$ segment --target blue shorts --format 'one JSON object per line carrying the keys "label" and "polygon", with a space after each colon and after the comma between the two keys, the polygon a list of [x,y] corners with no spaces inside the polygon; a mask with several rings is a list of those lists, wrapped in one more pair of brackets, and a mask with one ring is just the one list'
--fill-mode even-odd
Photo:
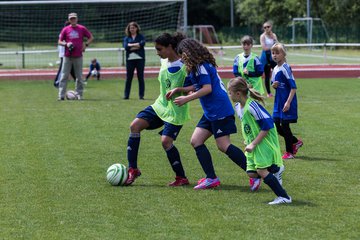
{"label": "blue shorts", "polygon": [[162,129],[158,134],[170,137],[175,141],[182,127],[182,125],[178,126],[179,125],[174,125],[170,123],[164,121],[160,118],[158,116],[152,107],[153,106],[149,106],[145,108],[145,109],[138,113],[136,117],[139,118],[146,120],[149,124],[148,128],[145,129],[150,130],[151,130],[159,128],[163,126],[164,126],[163,131]]}
{"label": "blue shorts", "polygon": [[237,130],[235,122],[235,117],[233,116],[228,116],[222,119],[213,121],[208,120],[205,116],[204,114],[196,126],[200,128],[206,129],[211,132],[214,136],[215,139],[224,136],[232,134],[237,132]]}

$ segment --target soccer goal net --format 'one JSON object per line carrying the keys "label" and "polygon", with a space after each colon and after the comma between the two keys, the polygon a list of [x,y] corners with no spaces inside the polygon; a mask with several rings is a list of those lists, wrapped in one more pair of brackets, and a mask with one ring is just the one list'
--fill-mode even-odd
{"label": "soccer goal net", "polygon": [[125,28],[129,22],[135,21],[140,25],[142,34],[150,41],[156,36],[165,31],[173,32],[182,27],[184,21],[183,12],[183,8],[184,0],[151,0],[146,1],[134,0],[104,0],[100,1],[84,0],[64,0],[62,1],[4,1],[0,2],[0,20],[2,24],[0,34],[0,42],[24,44],[29,44],[40,47],[45,44],[56,44],[58,39],[59,33],[67,19],[68,13],[75,12],[78,14],[79,24],[85,25],[93,34],[97,43],[101,42],[106,43],[117,43],[121,42],[124,35]]}

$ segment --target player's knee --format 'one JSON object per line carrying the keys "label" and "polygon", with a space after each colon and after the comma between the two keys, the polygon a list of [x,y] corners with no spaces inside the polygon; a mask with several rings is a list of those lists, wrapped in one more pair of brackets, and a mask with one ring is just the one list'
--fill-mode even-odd
{"label": "player's knee", "polygon": [[203,144],[204,142],[199,141],[198,139],[192,138],[191,137],[190,143],[193,148],[195,148]]}
{"label": "player's knee", "polygon": [[217,145],[218,150],[219,150],[224,153],[226,153],[228,146],[221,145]]}
{"label": "player's knee", "polygon": [[167,150],[168,149],[173,145],[173,141],[169,139],[165,138],[164,140],[164,137],[161,141],[163,149]]}
{"label": "player's knee", "polygon": [[133,133],[138,133],[142,130],[139,124],[135,121],[133,121],[130,125],[130,132]]}

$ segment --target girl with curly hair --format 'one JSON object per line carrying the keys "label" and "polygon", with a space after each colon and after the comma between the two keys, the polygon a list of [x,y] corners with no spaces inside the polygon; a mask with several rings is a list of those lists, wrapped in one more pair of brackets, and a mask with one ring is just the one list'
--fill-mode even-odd
{"label": "girl with curly hair", "polygon": [[[216,69],[217,65],[214,57],[204,45],[193,39],[184,39],[179,44],[177,50],[186,66],[189,81],[193,84],[186,87],[178,87],[173,89],[166,94],[166,98],[173,101],[176,105],[181,106],[195,99],[199,99],[203,109],[204,113],[197,125],[191,137],[191,144],[195,150],[198,159],[203,169],[206,174],[205,178],[200,179],[194,189],[205,189],[214,188],[220,185],[220,181],[215,172],[212,161],[211,155],[205,144],[206,140],[213,135],[219,150],[227,154],[230,159],[244,170],[246,171],[246,157],[242,151],[230,143],[230,134],[236,133],[237,129],[235,124],[234,111],[225,87],[218,74]],[[178,92],[187,93],[189,94],[175,97]]]}

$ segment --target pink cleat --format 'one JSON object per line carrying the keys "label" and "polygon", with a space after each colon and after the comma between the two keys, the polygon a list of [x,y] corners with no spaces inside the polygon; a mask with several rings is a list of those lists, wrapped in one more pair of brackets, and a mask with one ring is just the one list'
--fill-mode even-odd
{"label": "pink cleat", "polygon": [[193,188],[196,190],[203,189],[207,189],[214,188],[220,185],[220,181],[218,177],[213,179],[211,178],[207,178],[201,179],[198,181],[198,185],[197,185]]}
{"label": "pink cleat", "polygon": [[285,152],[285,153],[282,157],[283,160],[292,159],[296,158],[294,156],[294,155],[288,152]]}
{"label": "pink cleat", "polygon": [[293,144],[293,155],[295,155],[298,151],[300,148],[301,147],[303,146],[303,143],[301,139],[298,139],[298,142]]}
{"label": "pink cleat", "polygon": [[249,180],[250,190],[253,191],[253,192],[258,190],[260,186],[261,182],[261,178],[250,178]]}

